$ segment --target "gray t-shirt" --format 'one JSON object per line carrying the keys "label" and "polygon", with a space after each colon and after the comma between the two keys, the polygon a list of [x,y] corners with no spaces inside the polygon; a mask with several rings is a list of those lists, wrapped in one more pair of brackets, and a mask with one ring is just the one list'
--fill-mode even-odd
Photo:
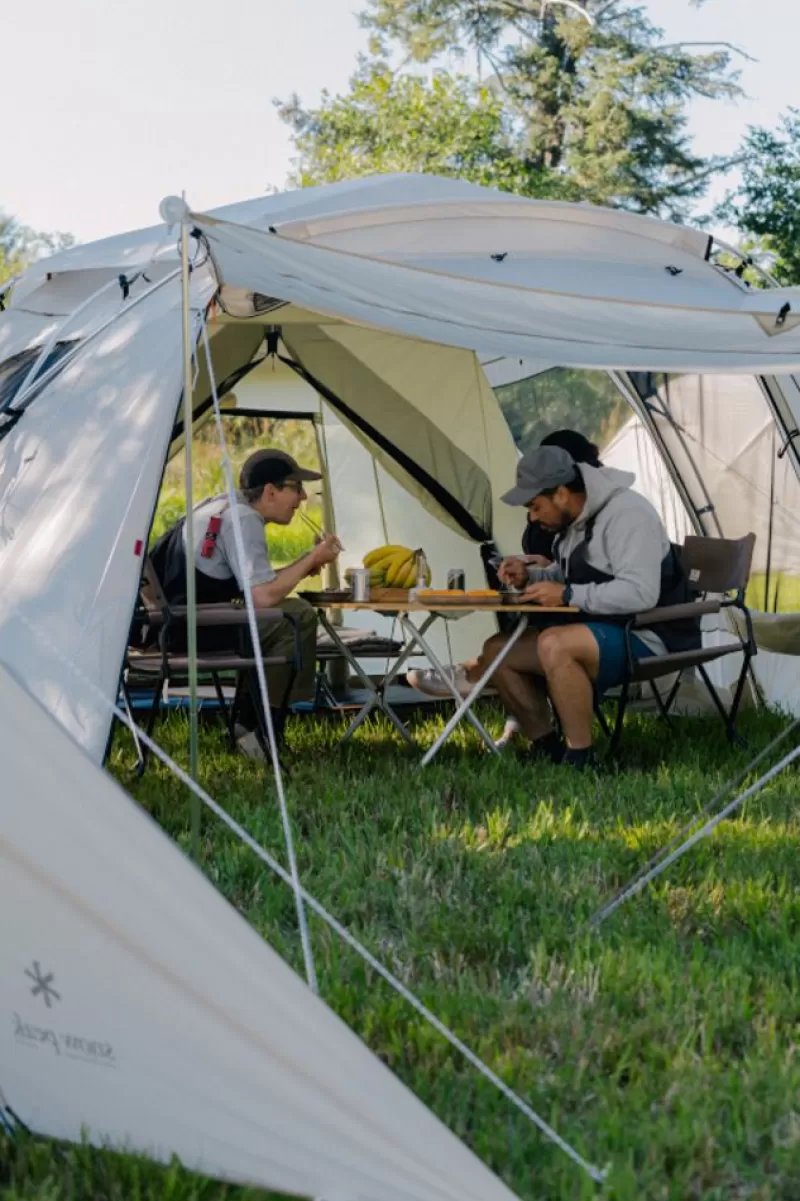
{"label": "gray t-shirt", "polygon": [[[236,546],[234,522],[227,495],[207,499],[194,508],[195,565],[199,571],[212,578],[223,579],[235,577],[242,592],[247,581],[252,586],[270,582],[276,578],[276,573],[269,560],[265,535],[265,524],[262,517],[238,495],[237,509],[240,519],[245,556],[244,567],[240,564]],[[201,550],[206,534],[209,520],[212,516],[221,516],[222,523],[211,558],[202,557]],[[183,543],[186,549],[186,531],[184,526]]]}

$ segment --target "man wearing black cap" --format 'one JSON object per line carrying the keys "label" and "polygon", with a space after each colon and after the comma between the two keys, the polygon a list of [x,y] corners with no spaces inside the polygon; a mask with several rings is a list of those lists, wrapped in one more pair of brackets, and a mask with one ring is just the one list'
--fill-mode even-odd
{"label": "man wearing black cap", "polygon": [[[322,479],[320,473],[301,468],[291,456],[279,450],[260,450],[250,455],[241,468],[236,508],[240,519],[244,562],[238,553],[233,516],[227,495],[212,497],[194,507],[194,556],[197,604],[229,602],[242,597],[249,583],[255,608],[281,608],[299,623],[303,659],[292,689],[291,700],[306,699],[312,695],[315,669],[316,611],[304,601],[290,596],[302,580],[336,559],[341,548],[335,536],[324,535],[306,555],[276,571],[269,559],[264,527],[269,523],[288,525],[301,504],[307,499],[304,483]],[[183,518],[155,544],[150,555],[169,603],[184,604],[187,549],[185,523]],[[260,639],[264,655],[294,654],[294,626],[289,620],[266,625]],[[287,665],[267,668],[266,674],[274,724],[279,735],[291,670]],[[255,681],[250,681],[239,702],[239,721],[250,733],[239,741],[244,751],[258,754],[252,733],[257,724],[254,716],[260,701],[255,692]],[[233,632],[230,627],[206,627],[198,630],[198,649],[207,650],[231,649],[231,644],[243,631]]]}

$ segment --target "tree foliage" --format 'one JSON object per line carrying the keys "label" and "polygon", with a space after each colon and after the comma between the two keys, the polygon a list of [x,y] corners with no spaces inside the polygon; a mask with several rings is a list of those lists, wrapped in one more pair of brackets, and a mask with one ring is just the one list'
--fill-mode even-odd
{"label": "tree foliage", "polygon": [[756,242],[771,271],[781,283],[800,284],[800,110],[790,108],[775,131],[751,126],[744,140],[741,150],[742,167],[740,184],[726,199],[717,211],[718,218],[734,225]]}
{"label": "tree foliage", "polygon": [[[620,0],[370,0],[361,21],[371,33],[371,60],[363,62],[345,97],[324,96],[319,108],[303,109],[296,97],[281,110],[295,132],[299,152],[298,181],[318,182],[387,169],[439,171],[529,194],[578,198],[681,219],[705,190],[708,176],[722,165],[718,159],[704,160],[693,153],[687,131],[686,107],[694,97],[731,97],[738,93],[737,77],[731,66],[731,50],[722,45],[696,52],[687,45],[667,45],[642,8]],[[463,72],[475,64],[483,80],[447,72],[442,68],[456,61]],[[418,74],[423,65],[434,72],[430,82]],[[400,58],[403,66],[394,74],[389,65]]]}
{"label": "tree foliage", "polygon": [[418,75],[393,73],[384,60],[364,62],[352,80],[349,95],[335,98],[324,92],[318,109],[303,110],[297,97],[280,106],[281,117],[293,127],[299,157],[293,183],[302,186],[379,173],[416,172],[456,177],[522,194],[570,196],[573,190],[553,173],[537,167],[521,155],[500,95],[487,86],[477,86],[468,78],[439,72],[429,82]]}
{"label": "tree foliage", "polygon": [[33,230],[0,211],[0,284],[16,275],[35,259],[68,247],[74,243],[73,235],[62,233],[41,233]]}

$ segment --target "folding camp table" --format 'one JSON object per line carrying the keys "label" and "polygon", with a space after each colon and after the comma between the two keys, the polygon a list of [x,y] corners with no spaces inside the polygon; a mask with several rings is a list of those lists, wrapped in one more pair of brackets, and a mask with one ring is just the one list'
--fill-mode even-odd
{"label": "folding camp table", "polygon": [[[386,695],[388,688],[402,670],[410,656],[419,650],[456,701],[456,709],[443,731],[422,759],[421,767],[430,762],[459,723],[466,718],[492,753],[498,753],[495,743],[473,711],[473,705],[529,624],[554,624],[561,620],[574,620],[579,611],[573,607],[547,607],[535,605],[449,603],[436,608],[419,602],[374,602],[330,601],[318,609],[320,621],[335,645],[367,689],[367,700],[352,721],[341,741],[346,742],[376,708],[390,720],[407,743],[414,744],[407,728],[388,702]],[[475,612],[500,612],[517,615],[517,621],[500,653],[488,667],[467,698],[461,696],[447,671],[434,652],[426,636],[434,621],[465,616]],[[327,616],[326,610],[366,610],[396,618],[404,635],[404,648],[385,677],[376,684],[362,669],[355,656],[358,649],[339,640],[336,628]],[[412,614],[425,614],[420,626],[412,622]]]}

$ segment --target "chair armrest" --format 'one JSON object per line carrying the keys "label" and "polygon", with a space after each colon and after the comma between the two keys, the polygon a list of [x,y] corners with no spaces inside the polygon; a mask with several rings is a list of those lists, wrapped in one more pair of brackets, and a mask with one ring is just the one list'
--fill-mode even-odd
{"label": "chair armrest", "polygon": [[[246,608],[223,603],[215,604],[198,604],[196,611],[198,627],[248,625],[248,616]],[[279,608],[255,608],[257,620],[279,622],[287,615]],[[169,617],[173,620],[184,621],[188,614],[188,606],[170,606]],[[148,615],[147,619],[154,627],[165,621],[165,615],[160,611]]]}
{"label": "chair armrest", "polygon": [[638,629],[645,628],[655,623],[666,623],[716,613],[721,610],[721,603],[716,600],[707,600],[657,608],[635,615],[632,621],[632,629]]}

